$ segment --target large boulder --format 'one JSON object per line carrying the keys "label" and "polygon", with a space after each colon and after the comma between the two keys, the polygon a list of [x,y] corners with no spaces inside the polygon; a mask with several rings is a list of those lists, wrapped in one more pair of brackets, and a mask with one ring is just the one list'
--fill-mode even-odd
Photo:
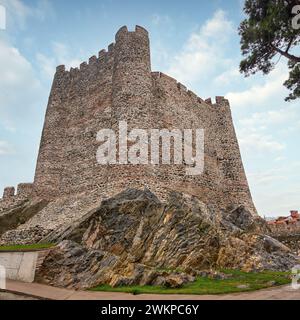
{"label": "large boulder", "polygon": [[[268,269],[275,270],[286,270],[297,264],[297,259],[287,247],[270,237],[266,236],[262,233],[265,227],[261,219],[252,216],[246,209],[241,207],[227,212],[217,212],[213,208],[209,208],[196,197],[178,193],[172,193],[166,203],[160,202],[157,197],[148,190],[127,190],[112,198],[103,201],[100,207],[86,214],[81,220],[65,229],[60,234],[56,234],[57,240],[63,241],[57,248],[51,251],[40,269],[38,276],[39,281],[57,285],[79,288],[93,286],[99,284],[109,284],[113,286],[140,284],[158,284],[176,287],[194,279],[190,276],[197,275],[202,270],[229,268],[236,268],[248,271]],[[180,270],[180,272],[166,273],[158,271],[163,269],[174,270]]]}

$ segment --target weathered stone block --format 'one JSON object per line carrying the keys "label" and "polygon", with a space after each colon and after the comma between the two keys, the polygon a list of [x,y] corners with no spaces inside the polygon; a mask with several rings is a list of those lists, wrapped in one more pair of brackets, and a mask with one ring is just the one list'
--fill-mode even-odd
{"label": "weathered stone block", "polygon": [[6,187],[4,190],[3,195],[3,199],[7,199],[13,197],[14,197],[15,193],[15,188],[13,187]]}

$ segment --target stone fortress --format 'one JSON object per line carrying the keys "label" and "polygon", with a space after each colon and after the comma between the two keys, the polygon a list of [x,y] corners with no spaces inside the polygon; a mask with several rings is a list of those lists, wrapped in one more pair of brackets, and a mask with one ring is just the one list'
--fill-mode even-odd
{"label": "stone fortress", "polygon": [[[113,44],[78,67],[67,72],[64,66],[58,66],[55,74],[47,108],[33,184],[19,184],[16,195],[13,187],[6,188],[0,203],[0,244],[25,244],[41,242],[57,244],[45,259],[37,275],[38,281],[59,286],[81,288],[91,287],[102,282],[111,285],[138,284],[162,284],[170,280],[168,273],[157,271],[157,268],[180,268],[186,273],[178,275],[182,281],[191,281],[202,269],[223,268],[237,268],[245,270],[286,270],[296,264],[296,258],[286,246],[267,235],[269,231],[264,220],[258,216],[251,197],[232,120],[229,102],[223,97],[217,96],[214,104],[211,99],[203,100],[174,79],[160,72],[151,72],[149,34],[144,28],[137,26],[134,31],[128,31],[127,27],[122,27],[117,33]],[[158,165],[98,165],[96,154],[100,143],[95,139],[99,130],[109,128],[118,131],[120,121],[126,121],[129,129],[204,129],[204,172],[200,175],[186,175],[186,164]]]}
{"label": "stone fortress", "polygon": [[[111,196],[129,187],[142,188],[146,187],[161,197],[170,190],[182,191],[200,197],[204,202],[223,208],[243,204],[255,212],[243,166],[231,116],[229,102],[222,97],[216,97],[216,102],[212,103],[211,99],[203,100],[174,79],[160,72],[151,72],[149,36],[144,28],[137,26],[134,32],[128,31],[127,27],[122,27],[116,34],[115,41],[105,50],[100,51],[98,58],[94,56],[90,58],[88,63],[84,62],[77,68],[66,71],[64,66],[59,66],[55,75],[48,104],[37,163],[34,184],[20,184],[16,196],[12,187],[6,188],[0,206],[4,207],[24,196],[41,198],[51,200],[70,195],[92,192],[102,197]],[[186,176],[183,165],[145,165],[141,166],[127,165],[118,165],[100,166],[96,160],[96,152],[99,144],[96,140],[96,133],[103,128],[116,128],[120,120],[126,120],[129,128],[144,128],[193,129],[200,128],[205,130],[205,172],[200,176]]]}

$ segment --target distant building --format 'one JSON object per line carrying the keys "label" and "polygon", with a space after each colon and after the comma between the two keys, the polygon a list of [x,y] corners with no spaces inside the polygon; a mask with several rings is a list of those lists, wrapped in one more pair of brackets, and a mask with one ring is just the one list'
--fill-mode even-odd
{"label": "distant building", "polygon": [[267,221],[268,225],[290,225],[295,224],[299,222],[300,222],[300,215],[298,211],[297,210],[293,210],[291,211],[290,212],[290,216],[284,217],[286,216],[281,216],[275,219],[274,219]]}

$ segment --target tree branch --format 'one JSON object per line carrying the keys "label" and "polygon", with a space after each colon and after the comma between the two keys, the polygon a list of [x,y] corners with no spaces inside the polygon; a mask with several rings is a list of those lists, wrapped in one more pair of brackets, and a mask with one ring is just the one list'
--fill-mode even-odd
{"label": "tree branch", "polygon": [[294,40],[294,37],[292,37],[285,51],[287,54],[288,52],[289,51],[292,44]]}
{"label": "tree branch", "polygon": [[286,51],[281,50],[280,48],[276,47],[273,45],[271,45],[274,50],[282,55],[288,59],[296,62],[300,62],[300,57],[295,56],[291,54]]}

